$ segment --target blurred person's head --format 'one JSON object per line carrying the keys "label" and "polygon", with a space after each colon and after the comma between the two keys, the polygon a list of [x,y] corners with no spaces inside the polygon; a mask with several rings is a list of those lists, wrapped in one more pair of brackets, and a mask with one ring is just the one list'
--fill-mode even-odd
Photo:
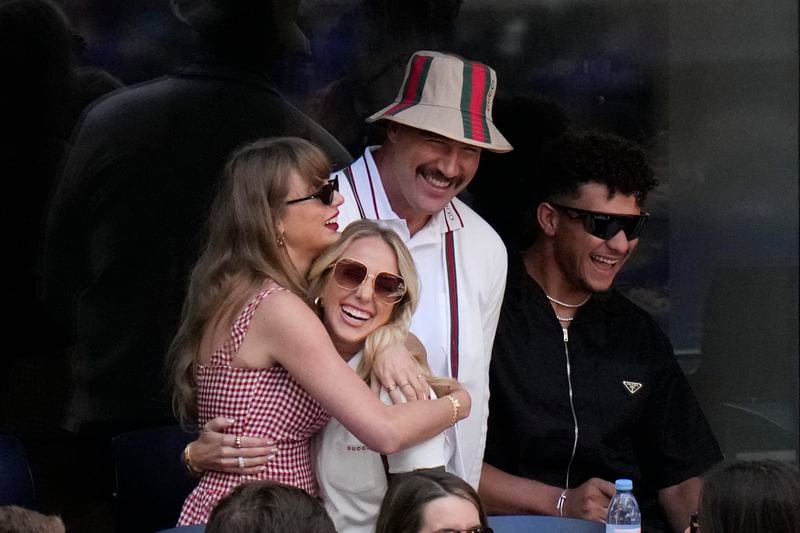
{"label": "blurred person's head", "polygon": [[69,21],[61,8],[52,0],[4,0],[0,5],[0,70],[3,74],[3,81],[0,85],[0,102],[3,112],[4,127],[13,129],[18,136],[21,130],[39,134],[63,134],[66,108],[73,82],[72,59],[74,34]]}
{"label": "blurred person's head", "polygon": [[252,481],[238,486],[218,503],[212,512],[205,528],[205,533],[336,533],[333,523],[320,501],[312,497],[301,489],[271,481]]}
{"label": "blurred person's head", "polygon": [[65,533],[65,526],[61,518],[57,516],[45,515],[35,511],[26,508],[15,506],[0,506],[0,533]]}
{"label": "blurred person's head", "polygon": [[698,527],[692,528],[704,533],[800,533],[800,474],[796,468],[785,463],[772,460],[740,461],[720,463],[705,476],[696,518]]}
{"label": "blurred person's head", "polygon": [[197,32],[201,40],[214,51],[231,55],[240,59],[269,63],[282,56],[296,54],[308,54],[310,50],[309,42],[296,23],[298,12],[299,0],[170,0],[172,11],[179,19]]}
{"label": "blurred person's head", "polygon": [[484,510],[477,493],[466,481],[450,473],[439,470],[424,470],[401,475],[390,487],[384,499],[377,522],[376,533],[434,533],[444,531],[467,531],[471,533],[491,533]]}

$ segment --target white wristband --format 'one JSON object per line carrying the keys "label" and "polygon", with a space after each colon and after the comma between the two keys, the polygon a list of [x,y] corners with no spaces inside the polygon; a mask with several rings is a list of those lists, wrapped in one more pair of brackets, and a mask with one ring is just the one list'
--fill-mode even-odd
{"label": "white wristband", "polygon": [[568,490],[569,489],[564,489],[561,493],[557,501],[556,506],[557,511],[558,509],[559,515],[560,517],[564,517],[563,512],[565,503],[567,498],[566,494]]}

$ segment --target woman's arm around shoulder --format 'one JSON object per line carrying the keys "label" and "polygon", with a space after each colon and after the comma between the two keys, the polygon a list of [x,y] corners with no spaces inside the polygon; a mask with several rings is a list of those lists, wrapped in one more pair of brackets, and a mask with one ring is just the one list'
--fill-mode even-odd
{"label": "woman's arm around shoulder", "polygon": [[471,405],[469,394],[462,388],[453,391],[449,397],[431,401],[422,401],[393,406],[385,406],[337,353],[326,331],[313,311],[297,296],[285,291],[272,294],[270,304],[259,306],[251,325],[252,340],[263,345],[266,365],[274,363],[282,365],[302,387],[370,449],[380,453],[392,453],[432,437],[469,414]]}

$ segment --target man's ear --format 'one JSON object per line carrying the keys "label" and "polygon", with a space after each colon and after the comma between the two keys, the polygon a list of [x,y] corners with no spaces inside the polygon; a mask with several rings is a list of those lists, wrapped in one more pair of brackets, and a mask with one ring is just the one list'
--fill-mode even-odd
{"label": "man's ear", "polygon": [[402,126],[398,123],[390,120],[386,120],[386,139],[394,144],[397,140],[398,132]]}
{"label": "man's ear", "polygon": [[546,235],[551,237],[554,236],[558,226],[558,217],[556,213],[556,209],[550,204],[547,202],[543,202],[538,205],[536,213],[537,215],[537,221],[541,231]]}

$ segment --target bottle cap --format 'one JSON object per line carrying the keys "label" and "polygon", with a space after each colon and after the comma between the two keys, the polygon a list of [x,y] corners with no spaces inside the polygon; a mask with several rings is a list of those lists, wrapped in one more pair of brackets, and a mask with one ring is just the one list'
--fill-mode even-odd
{"label": "bottle cap", "polygon": [[628,479],[617,479],[615,482],[615,490],[632,490],[633,486],[632,480]]}

